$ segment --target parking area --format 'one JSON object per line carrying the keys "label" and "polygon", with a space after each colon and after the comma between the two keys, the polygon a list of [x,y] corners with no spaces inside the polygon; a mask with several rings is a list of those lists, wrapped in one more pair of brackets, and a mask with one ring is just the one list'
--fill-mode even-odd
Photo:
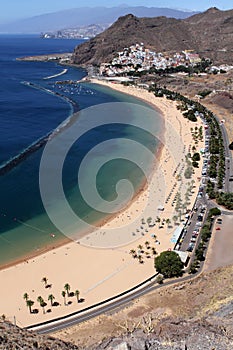
{"label": "parking area", "polygon": [[209,271],[222,267],[227,266],[233,264],[233,215],[226,215],[224,214],[215,221],[213,228],[213,231],[209,247],[207,254],[205,263],[204,270]]}
{"label": "parking area", "polygon": [[189,218],[185,227],[181,238],[178,246],[179,250],[183,251],[187,251],[191,253],[194,249],[196,245],[199,241],[201,227],[203,223],[205,217],[206,209],[206,205],[201,204],[201,201],[197,201],[193,211],[191,212]]}

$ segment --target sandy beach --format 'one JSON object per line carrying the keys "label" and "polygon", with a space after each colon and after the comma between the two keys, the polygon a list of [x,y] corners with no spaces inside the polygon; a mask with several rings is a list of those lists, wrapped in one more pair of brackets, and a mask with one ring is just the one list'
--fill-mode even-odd
{"label": "sandy beach", "polygon": [[[176,107],[176,102],[171,101],[164,98],[155,98],[153,94],[141,89],[115,84],[100,82],[102,84],[144,100],[160,110],[164,117],[165,125],[164,143],[159,161],[147,187],[124,212],[121,212],[112,220],[83,238],[78,242],[73,242],[51,250],[41,255],[0,271],[0,276],[3,287],[0,293],[0,312],[5,315],[11,321],[15,321],[20,326],[26,326],[49,320],[82,309],[118,294],[134,286],[153,275],[155,272],[153,264],[154,251],[159,253],[165,250],[174,248],[174,240],[173,233],[179,225],[179,220],[175,211],[175,197],[178,193],[181,199],[182,220],[187,209],[191,209],[197,195],[201,174],[201,166],[196,170],[191,179],[185,179],[184,174],[186,163],[185,157],[195,144],[190,129],[201,126],[201,122],[192,123],[183,117]],[[79,290],[81,298],[85,300],[81,303],[77,303],[76,297],[66,297],[65,301],[61,294],[66,283],[70,283],[71,291]],[[27,292],[30,300],[34,301],[32,308],[40,311],[36,314],[30,314],[23,296]],[[37,300],[38,296],[42,296],[47,305],[44,313]],[[50,293],[54,296],[58,306],[52,306],[48,300]],[[199,141],[196,146],[197,150],[203,147],[203,142]],[[44,276],[48,279],[48,287],[41,281]]]}

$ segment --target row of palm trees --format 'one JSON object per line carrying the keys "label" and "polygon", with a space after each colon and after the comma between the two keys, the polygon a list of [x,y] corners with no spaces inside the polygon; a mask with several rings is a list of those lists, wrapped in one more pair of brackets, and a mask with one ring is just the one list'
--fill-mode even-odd
{"label": "row of palm trees", "polygon": [[[181,101],[182,106],[180,105],[176,108],[180,108],[183,110],[192,110],[192,113],[196,113],[204,119],[206,124],[208,124],[209,128],[210,138],[209,151],[211,155],[210,160],[209,173],[210,169],[214,171],[214,175],[217,179],[217,183],[209,181],[209,186],[207,186],[207,192],[210,198],[214,199],[218,196],[219,190],[223,188],[223,182],[225,175],[225,168],[226,162],[225,155],[225,151],[222,132],[219,122],[215,115],[203,105],[197,101],[193,101],[182,95],[168,90],[164,90],[160,88],[162,94],[168,97],[172,97],[174,100]],[[202,138],[202,129],[199,129],[199,137]],[[195,130],[196,134],[197,134],[197,129]],[[217,174],[215,173],[217,169]],[[217,156],[216,158],[213,156]]]}
{"label": "row of palm trees", "polygon": [[202,126],[199,127],[199,129],[196,125],[194,130],[192,127],[190,128],[193,139],[196,145],[197,143],[198,145],[198,141],[203,141],[203,130]]}
{"label": "row of palm trees", "polygon": [[[67,282],[64,286],[64,290],[61,292],[61,296],[62,296],[64,301],[64,305],[68,305],[66,299],[67,297],[76,296],[77,300],[77,303],[79,303],[81,299],[80,298],[80,292],[79,290],[75,290],[74,294],[73,292],[70,292],[71,287],[70,286]],[[26,306],[29,308],[29,312],[32,313],[33,313],[32,308],[35,302],[29,298],[29,294],[28,293],[24,293],[23,298],[26,302]],[[47,306],[47,304],[43,297],[42,296],[38,296],[37,301],[42,309],[44,314],[45,314],[45,306]],[[57,302],[55,302],[55,297],[53,294],[49,294],[48,297],[48,301],[50,301],[51,305],[51,307],[61,305]],[[45,276],[44,278],[43,276],[42,281],[45,285],[45,288],[48,288],[48,280]]]}
{"label": "row of palm trees", "polygon": [[144,245],[139,244],[137,248],[138,248],[138,252],[137,253],[135,249],[131,249],[129,252],[132,256],[134,259],[138,259],[139,263],[143,264],[143,255],[144,253],[147,258],[151,257],[151,255],[155,256],[157,253],[155,247],[151,247],[151,245],[149,241],[146,241],[145,244],[145,250],[143,246]]}

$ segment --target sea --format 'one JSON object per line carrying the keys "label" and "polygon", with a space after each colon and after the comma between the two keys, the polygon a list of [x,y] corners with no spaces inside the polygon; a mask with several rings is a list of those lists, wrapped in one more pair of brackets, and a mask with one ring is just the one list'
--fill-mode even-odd
{"label": "sea", "polygon": [[[49,247],[53,247],[64,241],[66,237],[59,230],[49,218],[42,201],[39,185],[39,169],[44,146],[36,150],[33,146],[52,132],[57,129],[59,125],[67,120],[72,122],[73,113],[95,106],[108,103],[121,102],[150,107],[140,100],[130,96],[96,84],[85,83],[67,84],[67,80],[78,81],[85,77],[87,73],[85,69],[68,66],[62,66],[54,62],[28,62],[15,60],[19,57],[57,53],[72,52],[75,46],[81,44],[84,40],[43,39],[35,35],[0,35],[0,170],[14,159],[21,159],[0,175],[0,268],[38,253]],[[120,138],[126,136],[131,139],[141,140],[154,153],[159,146],[159,141],[153,139],[150,135],[135,128],[124,125],[114,125],[109,128],[105,126],[90,131],[73,147],[63,174],[63,184],[67,198],[74,211],[82,218],[88,218],[89,222],[98,222],[109,216],[105,213],[97,211],[85,202],[80,191],[77,187],[77,169],[85,155],[91,149],[108,138]],[[133,185],[136,193],[145,181],[145,176],[139,168],[123,159],[115,159],[98,180],[99,192],[106,200],[111,201],[116,197],[115,184],[119,179],[127,177]],[[159,113],[155,111],[155,120],[158,130],[162,129],[162,119]],[[24,158],[25,150],[31,150]],[[106,148],[104,152],[108,153],[112,150]],[[91,163],[88,173],[92,174]]]}

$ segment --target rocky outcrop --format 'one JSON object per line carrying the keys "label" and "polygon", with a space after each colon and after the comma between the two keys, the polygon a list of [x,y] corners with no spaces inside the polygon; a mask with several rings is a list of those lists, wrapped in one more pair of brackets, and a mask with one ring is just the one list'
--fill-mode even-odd
{"label": "rocky outcrop", "polygon": [[15,326],[8,322],[0,322],[0,350],[13,350],[20,349],[27,350],[31,349],[36,350],[36,349],[45,350],[74,350],[78,349],[78,347],[70,343],[59,340],[52,337],[39,335],[33,332],[27,331]]}
{"label": "rocky outcrop", "polygon": [[161,324],[159,324],[155,332],[148,335],[139,330],[125,336],[104,341],[104,342],[92,348],[92,350],[151,350],[232,350],[233,346],[232,335],[232,327],[226,327],[221,324],[216,325],[206,319],[201,321],[189,322],[182,320],[173,320],[169,319]]}

